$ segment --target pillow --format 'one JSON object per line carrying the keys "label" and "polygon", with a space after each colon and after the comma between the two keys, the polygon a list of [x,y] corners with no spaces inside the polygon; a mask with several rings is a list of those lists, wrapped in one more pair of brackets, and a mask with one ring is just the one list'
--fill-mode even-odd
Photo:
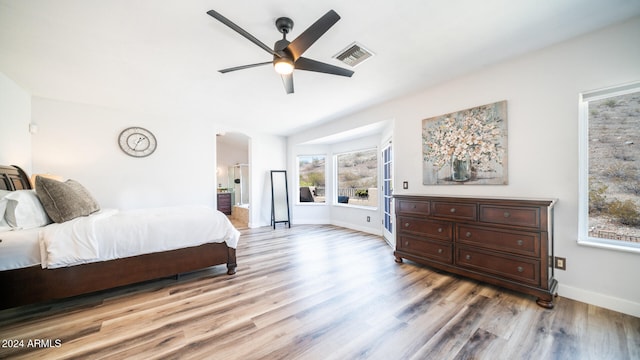
{"label": "pillow", "polygon": [[7,200],[7,203],[4,217],[9,226],[15,229],[28,229],[43,226],[51,223],[49,218],[37,196],[34,190],[18,190],[9,193],[3,197]]}
{"label": "pillow", "polygon": [[0,190],[0,232],[4,231],[8,231],[12,229],[6,221],[5,218],[5,212],[8,200],[4,196],[12,192],[10,191],[4,190]]}
{"label": "pillow", "polygon": [[82,216],[86,216],[101,209],[97,202],[91,195],[88,190],[79,183],[70,179],[64,182],[59,181],[52,179],[36,176],[35,185],[37,195],[42,203],[46,212],[53,221],[57,223],[61,223]]}

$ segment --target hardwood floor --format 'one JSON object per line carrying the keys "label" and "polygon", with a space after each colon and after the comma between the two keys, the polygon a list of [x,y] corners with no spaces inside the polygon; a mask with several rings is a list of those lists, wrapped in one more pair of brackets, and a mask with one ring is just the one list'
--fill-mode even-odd
{"label": "hardwood floor", "polygon": [[640,359],[640,319],[560,297],[554,310],[546,310],[536,305],[534,298],[430,269],[413,263],[395,264],[391,248],[379,237],[333,226],[305,225],[290,228],[243,230],[238,251],[238,273],[228,277],[224,265],[185,275],[177,279],[165,279],[56,302],[0,311],[0,357],[39,359],[143,358],[184,359],[571,359]]}

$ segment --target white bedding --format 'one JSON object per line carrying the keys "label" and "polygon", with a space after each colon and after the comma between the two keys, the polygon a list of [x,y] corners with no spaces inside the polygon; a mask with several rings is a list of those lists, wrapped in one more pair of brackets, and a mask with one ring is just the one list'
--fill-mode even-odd
{"label": "white bedding", "polygon": [[[35,230],[37,235],[36,248],[40,248],[39,254],[42,268],[55,268],[108,260],[201,245],[210,242],[226,242],[229,247],[236,248],[240,233],[221,212],[205,206],[186,206],[122,211],[107,209],[85,217],[81,217],[59,224],[51,224]],[[0,270],[7,270],[7,265],[0,262]],[[24,267],[35,265],[23,260]],[[13,233],[24,233],[30,230],[20,230]],[[6,245],[3,239],[2,248]]]}
{"label": "white bedding", "polygon": [[0,232],[0,271],[33,266],[41,264],[40,249],[38,239],[38,235],[40,228],[33,228],[33,229],[14,231],[6,231]]}

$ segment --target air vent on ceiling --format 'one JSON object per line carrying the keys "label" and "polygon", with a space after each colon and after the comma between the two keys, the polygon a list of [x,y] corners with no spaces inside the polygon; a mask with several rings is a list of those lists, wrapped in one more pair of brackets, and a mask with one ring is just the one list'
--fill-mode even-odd
{"label": "air vent on ceiling", "polygon": [[367,59],[373,56],[374,54],[356,42],[354,42],[336,55],[333,57],[352,67],[354,67],[358,65]]}

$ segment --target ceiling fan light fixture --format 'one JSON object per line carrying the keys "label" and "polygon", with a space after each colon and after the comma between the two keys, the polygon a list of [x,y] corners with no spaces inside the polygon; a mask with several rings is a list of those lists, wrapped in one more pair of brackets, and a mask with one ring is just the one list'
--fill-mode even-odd
{"label": "ceiling fan light fixture", "polygon": [[294,69],[294,62],[290,59],[284,57],[280,58],[279,58],[274,61],[274,68],[277,73],[281,75],[288,75],[292,73]]}

